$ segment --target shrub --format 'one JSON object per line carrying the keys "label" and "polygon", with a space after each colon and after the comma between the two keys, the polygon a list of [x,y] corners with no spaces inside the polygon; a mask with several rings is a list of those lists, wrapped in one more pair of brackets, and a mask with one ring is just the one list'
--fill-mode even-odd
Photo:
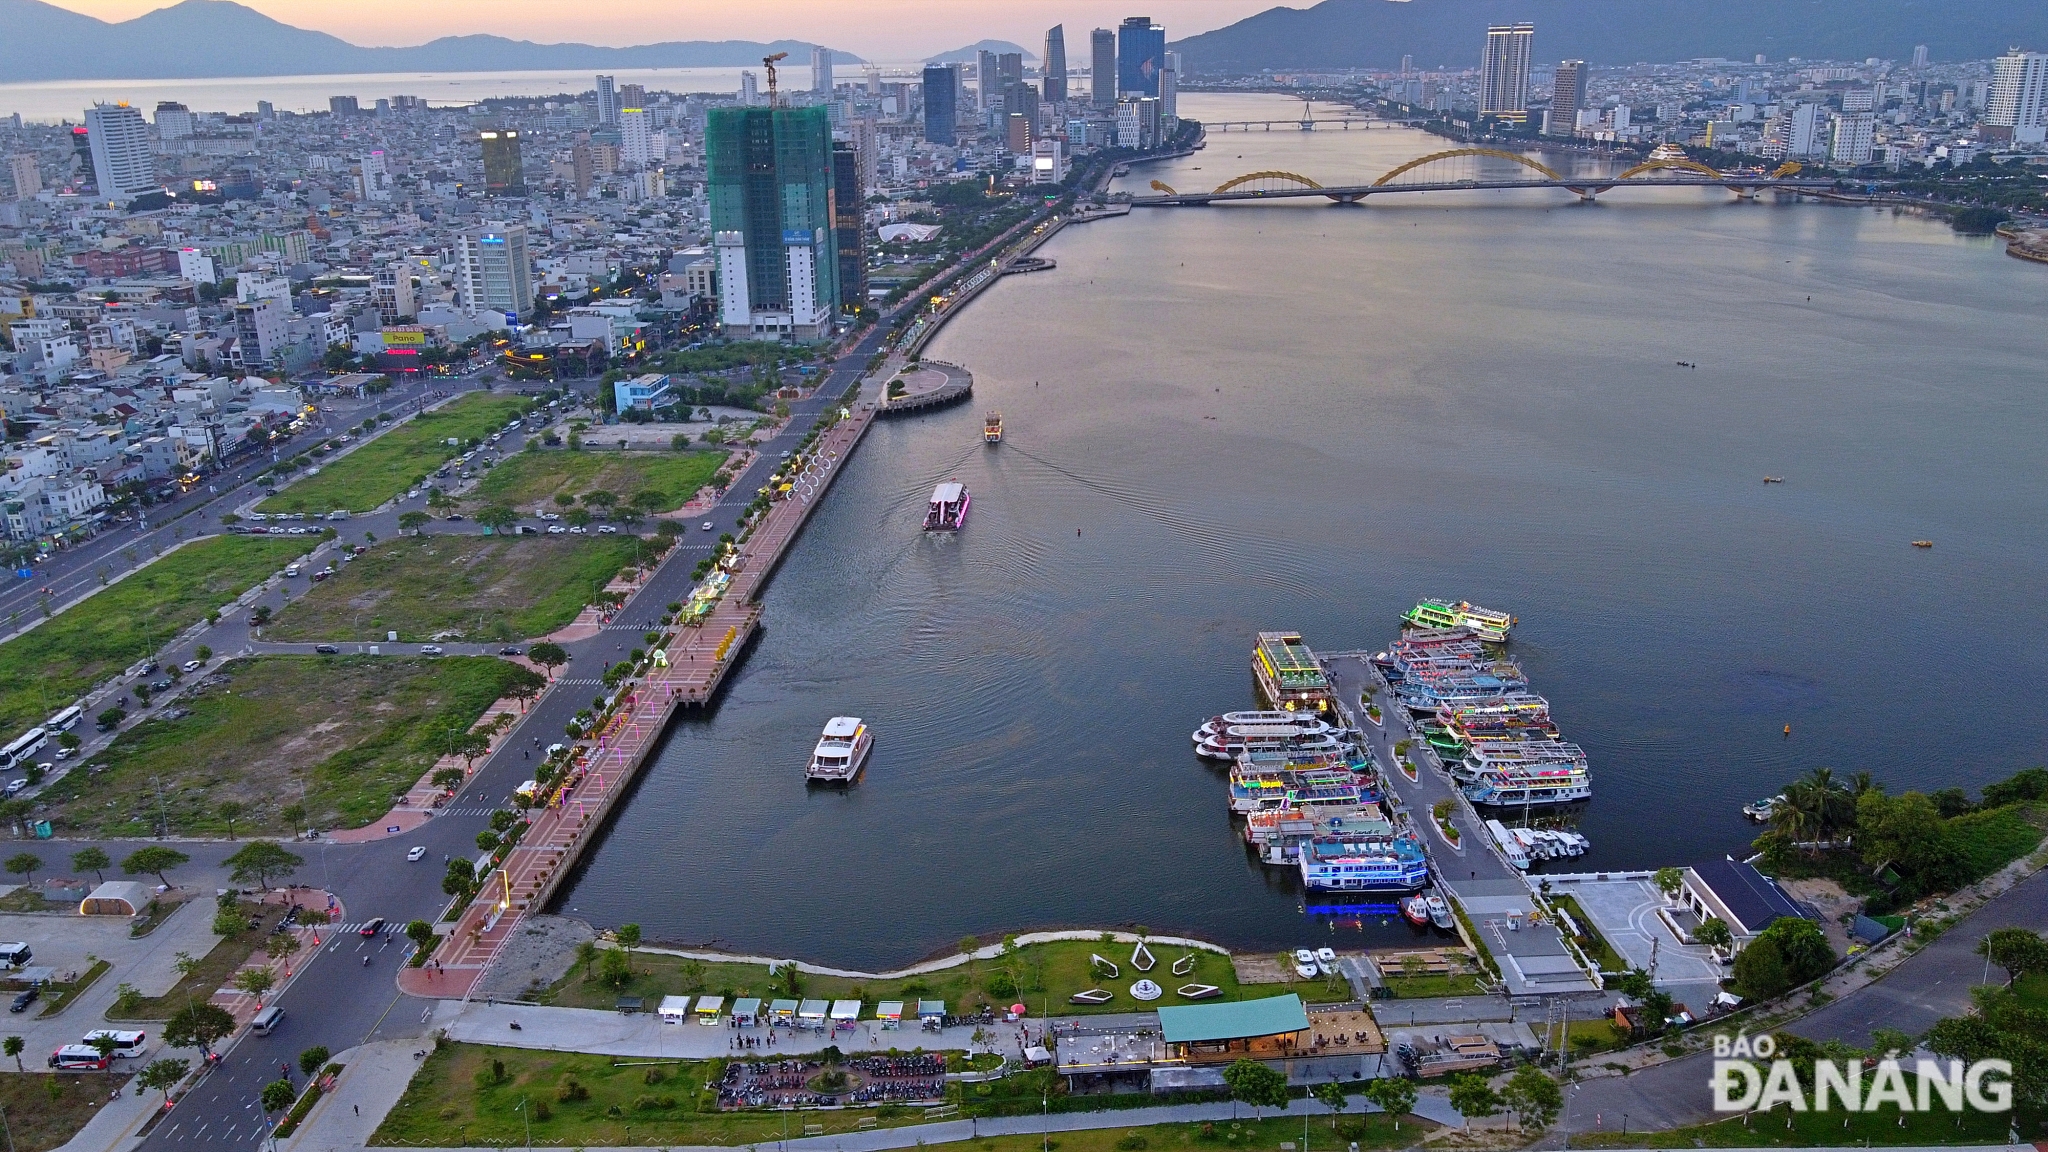
{"label": "shrub", "polygon": [[587,1100],[589,1096],[589,1089],[583,1085],[572,1075],[565,1075],[558,1082],[556,1094],[559,1101],[568,1102]]}
{"label": "shrub", "polygon": [[648,1067],[643,1075],[643,1083],[650,1086],[662,1083],[666,1078],[665,1074],[657,1067]]}
{"label": "shrub", "polygon": [[545,1100],[535,1101],[533,1108],[533,1118],[537,1121],[545,1121],[551,1118],[552,1113],[550,1108]]}

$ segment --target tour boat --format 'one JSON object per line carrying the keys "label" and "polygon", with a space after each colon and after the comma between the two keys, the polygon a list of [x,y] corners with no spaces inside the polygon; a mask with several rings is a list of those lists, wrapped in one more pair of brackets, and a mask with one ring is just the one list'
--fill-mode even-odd
{"label": "tour boat", "polygon": [[1424,898],[1430,920],[1436,927],[1448,930],[1453,927],[1453,918],[1446,901],[1440,896],[1431,892]]}
{"label": "tour boat", "polygon": [[830,719],[824,728],[806,774],[809,780],[831,783],[851,783],[861,772],[872,745],[872,734],[859,717],[838,716]]}
{"label": "tour boat", "polygon": [[1257,636],[1251,662],[1258,691],[1270,708],[1311,713],[1333,711],[1335,702],[1330,683],[1313,652],[1307,647],[1297,632],[1261,632]]}
{"label": "tour boat", "polygon": [[1332,838],[1302,845],[1296,862],[1305,888],[1312,891],[1415,891],[1428,881],[1428,861],[1421,847],[1411,835],[1404,834],[1391,838],[1376,838],[1360,841]]}
{"label": "tour boat", "polygon": [[1430,920],[1429,910],[1425,898],[1419,895],[1409,897],[1400,902],[1403,916],[1411,922],[1419,926],[1427,926]]}
{"label": "tour boat", "polygon": [[928,531],[955,531],[964,526],[971,500],[970,494],[965,485],[958,481],[949,481],[936,485],[922,527]]}
{"label": "tour boat", "polygon": [[1509,614],[1485,609],[1464,601],[1424,599],[1402,616],[1403,624],[1412,627],[1430,629],[1465,628],[1484,643],[1504,644],[1515,621]]}
{"label": "tour boat", "polygon": [[1002,414],[998,411],[991,411],[985,416],[984,431],[984,438],[986,443],[995,444],[1001,441],[1003,435]]}
{"label": "tour boat", "polygon": [[1283,725],[1232,725],[1219,732],[1197,739],[1196,754],[1208,759],[1230,761],[1247,752],[1339,752],[1342,746],[1331,730],[1313,734],[1305,734],[1295,727]]}

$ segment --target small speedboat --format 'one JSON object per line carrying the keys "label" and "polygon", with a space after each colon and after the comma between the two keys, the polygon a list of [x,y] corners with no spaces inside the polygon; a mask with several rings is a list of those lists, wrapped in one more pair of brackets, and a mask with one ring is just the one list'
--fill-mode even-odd
{"label": "small speedboat", "polygon": [[1105,1003],[1113,998],[1114,993],[1105,989],[1096,988],[1083,991],[1070,996],[1070,1003],[1089,1005],[1097,1005]]}
{"label": "small speedboat", "polygon": [[1299,978],[1306,980],[1313,979],[1318,975],[1316,967],[1312,961],[1306,963],[1296,960],[1295,969]]}
{"label": "small speedboat", "polygon": [[1315,957],[1319,964],[1326,965],[1333,965],[1336,960],[1336,955],[1333,949],[1326,947],[1316,949]]}
{"label": "small speedboat", "polygon": [[1931,549],[1934,545],[1931,540],[1916,540],[1911,542],[1913,547],[1926,549]]}
{"label": "small speedboat", "polygon": [[1430,924],[1430,916],[1427,904],[1422,896],[1411,896],[1401,902],[1402,912],[1405,918],[1419,926]]}
{"label": "small speedboat", "polygon": [[1438,928],[1449,930],[1453,925],[1453,917],[1446,901],[1440,896],[1433,893],[1424,898],[1431,923]]}

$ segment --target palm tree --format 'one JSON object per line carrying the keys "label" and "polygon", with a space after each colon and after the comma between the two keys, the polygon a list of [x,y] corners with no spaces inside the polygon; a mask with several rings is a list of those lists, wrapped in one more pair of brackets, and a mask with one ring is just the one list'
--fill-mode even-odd
{"label": "palm tree", "polygon": [[1810,843],[1832,840],[1837,832],[1853,827],[1855,820],[1855,799],[1850,790],[1834,779],[1831,768],[1818,767],[1806,778],[1787,785],[1783,794],[1785,800],[1774,809],[1772,820],[1773,833],[1785,844]]}

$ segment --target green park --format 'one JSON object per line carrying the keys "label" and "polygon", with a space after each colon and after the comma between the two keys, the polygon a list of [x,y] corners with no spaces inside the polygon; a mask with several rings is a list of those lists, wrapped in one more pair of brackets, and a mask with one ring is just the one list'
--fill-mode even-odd
{"label": "green park", "polygon": [[416,416],[301,477],[258,505],[258,512],[324,514],[337,509],[363,513],[382,505],[459,453],[532,408],[529,398],[471,392],[440,408]]}

